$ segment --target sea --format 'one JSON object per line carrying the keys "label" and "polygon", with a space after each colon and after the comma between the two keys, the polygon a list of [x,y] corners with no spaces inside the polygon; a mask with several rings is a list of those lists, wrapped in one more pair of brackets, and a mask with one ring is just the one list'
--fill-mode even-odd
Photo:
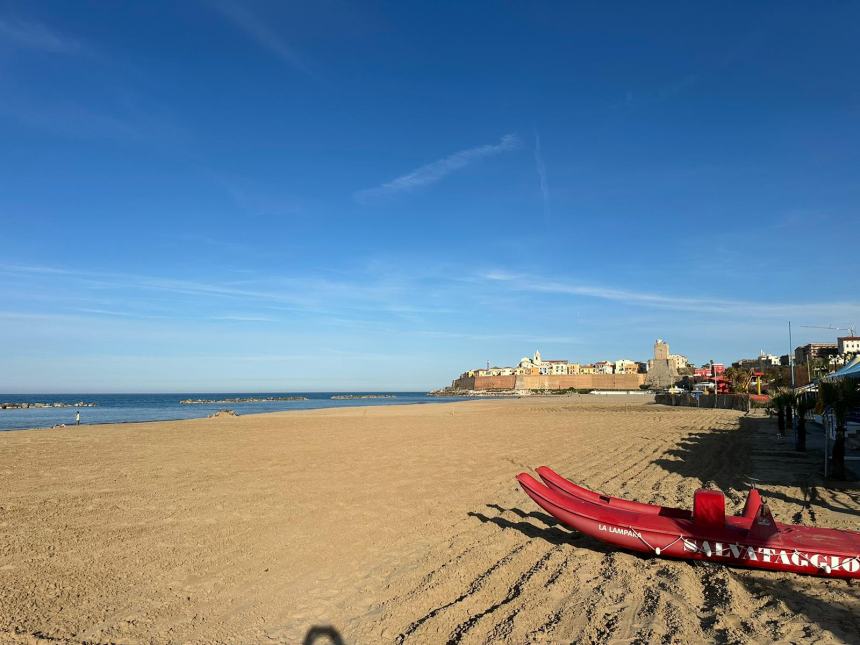
{"label": "sea", "polygon": [[[432,397],[423,392],[341,392],[223,393],[121,394],[0,394],[0,402],[59,403],[73,404],[81,402],[96,403],[95,407],[69,407],[13,409],[0,409],[0,431],[36,428],[50,428],[61,424],[74,425],[76,411],[80,412],[80,424],[97,424],[189,419],[206,417],[218,410],[231,409],[240,415],[280,411],[366,406],[439,403],[466,400],[466,397]],[[187,399],[220,400],[234,398],[265,398],[270,397],[302,397],[302,400],[272,401],[248,403],[222,403],[180,404]],[[368,395],[382,395],[386,398],[331,398],[336,397],[362,397]]]}

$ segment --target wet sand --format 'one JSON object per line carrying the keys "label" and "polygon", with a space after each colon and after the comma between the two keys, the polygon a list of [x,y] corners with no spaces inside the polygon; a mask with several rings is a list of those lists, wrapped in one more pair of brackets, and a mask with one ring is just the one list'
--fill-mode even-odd
{"label": "wet sand", "polygon": [[519,490],[514,475],[546,463],[577,482],[604,492],[667,505],[690,506],[694,489],[708,483],[727,492],[729,513],[741,509],[748,476],[756,477],[779,521],[860,529],[860,490],[822,486],[816,461],[776,441],[774,422],[729,411],[661,407],[645,402],[645,397],[572,396],[444,404],[320,410],[185,421],[0,433],[0,642],[266,642],[300,642],[312,626],[332,626],[347,643],[504,642],[856,642],[860,636],[860,586],[848,582],[645,557],[615,550],[556,525]]}

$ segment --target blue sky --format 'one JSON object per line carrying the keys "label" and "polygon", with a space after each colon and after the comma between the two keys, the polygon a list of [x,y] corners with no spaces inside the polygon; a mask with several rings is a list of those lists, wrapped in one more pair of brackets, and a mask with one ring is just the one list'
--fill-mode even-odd
{"label": "blue sky", "polygon": [[838,332],[798,326],[860,323],[856,257],[860,184],[860,5],[853,3],[616,4],[522,3],[201,2],[0,2],[0,392],[422,389],[444,385],[460,371],[486,363],[510,364],[539,348],[546,357],[583,361],[648,357],[656,336],[697,362],[788,351],[786,321],[794,321],[796,342],[833,340]]}

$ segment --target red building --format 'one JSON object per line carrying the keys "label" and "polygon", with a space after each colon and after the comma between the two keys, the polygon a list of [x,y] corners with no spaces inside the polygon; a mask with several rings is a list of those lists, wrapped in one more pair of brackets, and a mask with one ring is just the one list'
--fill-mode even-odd
{"label": "red building", "polygon": [[694,376],[700,380],[709,380],[715,375],[720,376],[724,374],[726,370],[725,364],[720,363],[714,363],[713,366],[709,365],[694,369]]}

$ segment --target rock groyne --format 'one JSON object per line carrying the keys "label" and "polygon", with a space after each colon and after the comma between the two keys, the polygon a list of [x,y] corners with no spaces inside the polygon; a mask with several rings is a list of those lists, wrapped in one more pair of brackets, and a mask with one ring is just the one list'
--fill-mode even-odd
{"label": "rock groyne", "polygon": [[215,399],[189,399],[181,400],[179,404],[186,405],[215,404],[223,404],[260,403],[286,401],[298,401],[309,400],[305,396],[286,396],[284,397],[247,397],[237,398]]}
{"label": "rock groyne", "polygon": [[366,399],[392,399],[397,398],[396,395],[390,394],[347,394],[343,395],[334,395],[329,398],[332,400],[343,400]]}
{"label": "rock groyne", "polygon": [[0,402],[0,409],[29,409],[33,408],[37,409],[52,408],[86,408],[97,407],[97,404],[93,402],[78,402],[74,403],[60,402]]}

